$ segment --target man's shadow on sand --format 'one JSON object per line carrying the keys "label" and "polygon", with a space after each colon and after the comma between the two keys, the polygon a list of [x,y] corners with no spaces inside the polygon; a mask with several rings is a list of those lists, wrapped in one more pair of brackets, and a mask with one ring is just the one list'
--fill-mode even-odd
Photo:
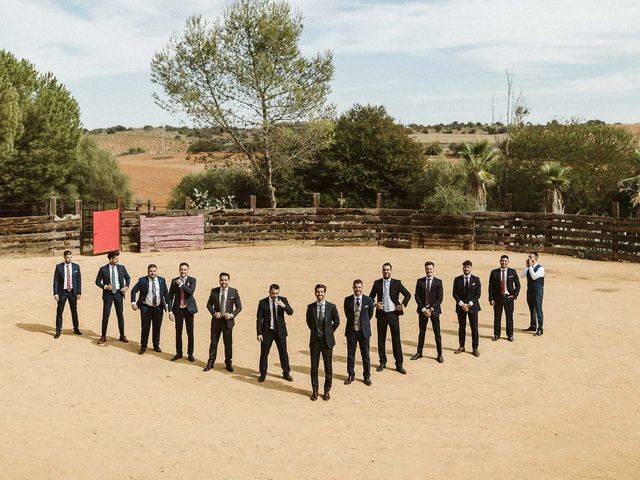
{"label": "man's shadow on sand", "polygon": [[[267,374],[267,379],[263,383],[258,382],[259,372],[255,370],[244,367],[234,365],[234,372],[227,372],[222,364],[221,364],[203,375],[210,373],[229,375],[232,379],[257,387],[305,396],[309,396],[309,391],[295,387],[283,379],[279,382],[272,380],[282,376],[274,374]],[[75,335],[72,329],[62,329],[60,337],[74,337],[80,340],[88,341],[102,348],[113,347],[137,355],[139,350],[139,342],[124,343],[113,337],[107,337],[107,343],[98,345],[99,335],[89,329],[82,329],[82,335]],[[48,325],[32,323],[15,323],[17,327],[28,332],[44,334],[53,338],[55,334],[55,328]],[[168,361],[174,356],[169,353],[159,353],[149,349],[144,354]],[[185,365],[194,366],[202,369],[207,363],[197,359],[193,362],[186,361]],[[185,360],[178,360],[181,364]]]}

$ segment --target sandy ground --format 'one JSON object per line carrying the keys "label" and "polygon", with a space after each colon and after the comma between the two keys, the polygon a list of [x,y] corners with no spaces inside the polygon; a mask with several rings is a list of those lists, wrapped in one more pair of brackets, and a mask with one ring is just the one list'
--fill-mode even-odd
{"label": "sandy ground", "polygon": [[[72,334],[68,309],[61,338],[53,340],[55,305],[51,292],[52,271],[59,258],[1,258],[0,298],[4,307],[0,313],[0,432],[0,477],[9,479],[84,478],[102,479],[215,478],[228,479],[335,478],[372,478],[631,479],[640,476],[639,364],[636,341],[640,330],[635,296],[640,280],[639,265],[586,261],[565,257],[541,256],[547,274],[545,335],[539,339],[518,330],[529,325],[524,295],[516,303],[516,342],[492,341],[492,313],[485,296],[489,270],[498,264],[499,252],[466,252],[288,245],[158,254],[123,254],[121,260],[134,278],[145,274],[147,263],[157,263],[161,276],[172,277],[180,260],[189,261],[198,283],[196,296],[201,312],[196,317],[196,363],[168,361],[174,352],[174,325],[165,318],[161,345],[165,352],[137,355],[140,317],[129,308],[125,311],[128,345],[116,341],[117,321],[111,316],[108,344],[99,347],[101,300],[93,279],[106,257],[75,257],[84,274],[84,294],[80,304],[81,338]],[[341,324],[334,353],[334,385],[331,402],[310,402],[308,332],[303,317],[317,281],[328,284],[327,299],[341,305],[354,277],[362,277],[368,290],[385,260],[394,263],[394,274],[412,290],[427,258],[436,262],[436,274],[446,282],[442,321],[445,364],[435,362],[432,330],[428,328],[426,358],[411,363],[418,332],[414,301],[401,321],[406,377],[392,370],[372,374],[373,387],[363,385],[361,367],[357,365],[358,382],[343,386],[346,373],[346,345]],[[288,321],[293,384],[281,379],[277,353],[273,348],[267,382],[257,383],[259,348],[255,338],[255,308],[271,282],[278,282],[296,311]],[[221,341],[215,371],[202,372],[208,349],[209,318],[204,306],[219,271],[229,271],[245,305],[234,330],[234,374],[223,370]],[[457,327],[450,287],[463,259],[469,257],[483,282],[480,357],[452,354],[457,345]],[[512,254],[512,266],[524,263],[524,254]],[[375,367],[379,359],[374,346],[371,355]]]}

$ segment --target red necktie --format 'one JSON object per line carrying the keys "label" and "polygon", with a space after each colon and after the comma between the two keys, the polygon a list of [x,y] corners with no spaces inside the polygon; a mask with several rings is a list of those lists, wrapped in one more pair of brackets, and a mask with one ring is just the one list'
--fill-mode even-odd
{"label": "red necktie", "polygon": [[[184,290],[184,287],[183,285],[181,289],[180,287],[180,307],[182,308],[186,307],[186,298]],[[184,283],[182,284],[184,285]]]}
{"label": "red necktie", "polygon": [[501,275],[501,292],[504,296],[507,292],[506,287],[506,271],[504,270],[502,270]]}
{"label": "red necktie", "polygon": [[71,265],[69,264],[67,264],[67,282],[66,287],[67,291],[71,291],[72,289],[71,269]]}

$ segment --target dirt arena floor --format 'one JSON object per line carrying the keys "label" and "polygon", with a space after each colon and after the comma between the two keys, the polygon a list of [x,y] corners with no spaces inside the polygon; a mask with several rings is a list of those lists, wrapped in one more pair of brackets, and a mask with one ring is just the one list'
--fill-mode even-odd
{"label": "dirt arena floor", "polygon": [[[147,263],[157,263],[160,276],[174,277],[180,261],[188,261],[198,282],[196,297],[201,312],[196,317],[196,363],[169,361],[174,352],[174,325],[165,317],[160,353],[137,354],[140,331],[139,313],[125,309],[127,344],[118,343],[115,313],[110,320],[108,344],[97,345],[100,330],[101,294],[93,283],[98,267],[106,263],[106,256],[75,258],[83,273],[83,295],[79,306],[82,336],[72,335],[69,310],[65,312],[63,336],[53,340],[55,307],[51,289],[53,269],[59,258],[1,258],[0,310],[0,478],[9,479],[300,479],[417,479],[440,478],[551,479],[631,479],[640,477],[640,366],[637,344],[640,328],[637,300],[640,266],[543,255],[540,259],[547,272],[544,304],[546,333],[540,339],[519,330],[528,326],[528,311],[524,294],[516,301],[515,342],[492,342],[492,311],[485,292],[490,269],[497,267],[500,252],[471,252],[287,245],[155,254],[121,254],[121,261],[135,279],[145,274]],[[415,350],[418,328],[413,299],[401,324],[406,377],[390,369],[372,375],[373,387],[363,385],[361,364],[356,365],[357,381],[345,387],[346,355],[343,323],[339,328],[334,355],[334,384],[331,401],[310,402],[308,335],[304,314],[317,282],[328,284],[327,299],[341,306],[354,278],[363,278],[367,294],[384,261],[392,262],[397,277],[412,291],[427,259],[436,262],[436,274],[445,284],[442,324],[445,363],[437,364],[431,327],[428,332],[424,359],[408,361]],[[275,281],[296,311],[288,322],[293,384],[282,380],[275,346],[271,352],[267,382],[257,383],[259,347],[255,337],[255,306]],[[204,305],[220,271],[231,272],[231,284],[239,289],[244,307],[234,330],[234,374],[224,371],[222,341],[215,370],[203,372],[209,341],[209,316]],[[468,257],[483,283],[479,357],[452,354],[457,345],[457,325],[450,285]],[[513,253],[511,265],[520,269],[526,256]],[[371,355],[374,368],[378,362],[375,328]]]}

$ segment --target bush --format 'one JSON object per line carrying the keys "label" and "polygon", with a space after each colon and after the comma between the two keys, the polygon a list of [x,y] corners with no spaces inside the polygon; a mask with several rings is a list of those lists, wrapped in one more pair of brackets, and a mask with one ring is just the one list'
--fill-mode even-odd
{"label": "bush", "polygon": [[184,209],[184,197],[196,198],[196,190],[201,195],[205,195],[212,205],[217,201],[231,197],[239,207],[246,207],[249,203],[249,197],[254,194],[260,196],[261,191],[259,183],[247,172],[236,167],[227,167],[225,168],[212,168],[202,173],[196,173],[185,176],[171,192],[169,204],[170,208]]}
{"label": "bush", "polygon": [[454,186],[439,185],[435,189],[432,195],[428,196],[423,203],[422,208],[426,210],[442,214],[453,215],[459,214],[470,211],[473,211],[475,206],[473,201],[465,196],[462,190]]}
{"label": "bush", "polygon": [[427,146],[425,150],[425,154],[431,156],[436,156],[442,153],[443,150],[441,144],[438,142],[433,142]]}
{"label": "bush", "polygon": [[188,146],[187,153],[206,153],[222,151],[226,151],[226,146],[224,142],[220,140],[214,139],[200,139],[195,141]]}
{"label": "bush", "polygon": [[449,144],[448,149],[449,154],[452,155],[458,156],[460,154],[459,153],[463,151],[465,147],[464,143],[455,143],[455,142]]}
{"label": "bush", "polygon": [[145,125],[143,128],[143,130],[148,131],[148,130],[152,130],[153,128],[153,126],[149,125]]}

